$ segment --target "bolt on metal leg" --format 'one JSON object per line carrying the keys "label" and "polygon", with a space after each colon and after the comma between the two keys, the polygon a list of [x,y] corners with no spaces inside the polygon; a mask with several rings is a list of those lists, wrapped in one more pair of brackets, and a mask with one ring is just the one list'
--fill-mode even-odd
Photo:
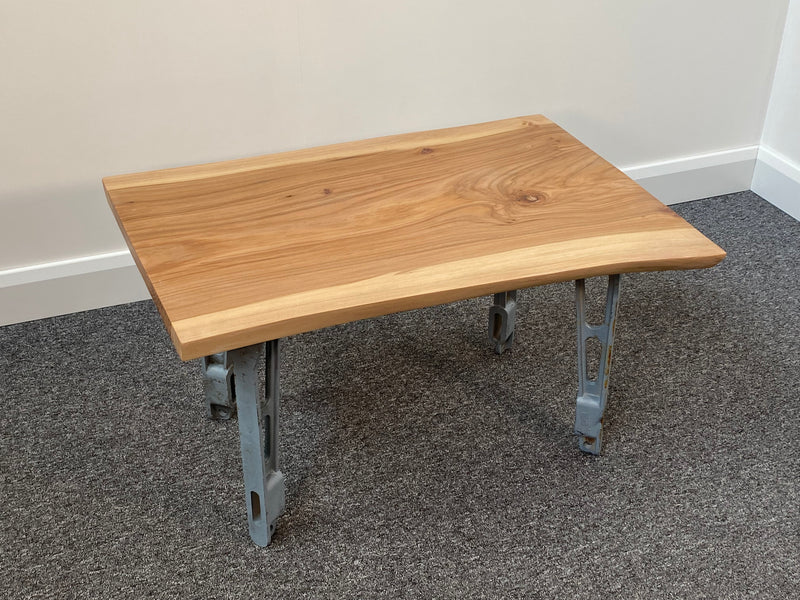
{"label": "bolt on metal leg", "polygon": [[489,340],[494,346],[496,354],[501,354],[512,346],[514,336],[516,312],[516,300],[517,290],[508,291],[494,294],[494,305],[490,308],[489,315],[489,323],[488,328]]}
{"label": "bolt on metal leg", "polygon": [[203,357],[203,375],[206,413],[209,418],[223,420],[229,420],[236,412],[236,402],[234,372],[233,366],[228,352],[224,352]]}
{"label": "bolt on metal leg", "polygon": [[262,344],[258,344],[230,352],[235,374],[239,421],[240,439],[249,530],[252,540],[259,546],[269,545],[275,529],[277,518],[285,511],[285,481],[280,469],[278,446],[280,392],[279,379],[280,345],[278,339]]}
{"label": "bolt on metal leg", "polygon": [[[576,410],[575,433],[579,438],[579,446],[582,451],[597,455],[601,453],[603,418],[607,397],[620,286],[620,275],[609,275],[604,320],[599,326],[586,323],[585,306],[585,283],[583,279],[576,280],[576,296],[578,347],[578,375],[579,387]],[[597,374],[592,378],[588,372],[587,349],[587,341],[595,337],[600,342],[601,352]]]}

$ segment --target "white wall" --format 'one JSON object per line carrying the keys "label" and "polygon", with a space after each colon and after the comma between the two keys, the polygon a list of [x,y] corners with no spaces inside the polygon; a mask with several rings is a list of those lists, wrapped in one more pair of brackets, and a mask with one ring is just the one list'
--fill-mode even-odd
{"label": "white wall", "polygon": [[[21,307],[19,285],[32,286],[31,299],[44,293],[41,281],[62,273],[59,264],[30,269],[31,265],[117,252],[126,248],[103,198],[100,178],[105,175],[252,155],[352,139],[536,113],[546,114],[614,163],[657,188],[667,179],[687,183],[657,192],[669,202],[748,187],[763,124],[788,0],[647,0],[460,0],[409,0],[393,3],[358,0],[138,0],[134,2],[70,0],[30,2],[0,1],[0,246],[0,324],[44,315],[32,301]],[[80,297],[63,310],[88,308],[145,295],[140,283],[132,274],[126,291]],[[118,260],[83,261],[88,271],[119,268]]]}
{"label": "white wall", "polygon": [[790,0],[786,23],[758,157],[752,187],[754,191],[800,220],[800,0]]}

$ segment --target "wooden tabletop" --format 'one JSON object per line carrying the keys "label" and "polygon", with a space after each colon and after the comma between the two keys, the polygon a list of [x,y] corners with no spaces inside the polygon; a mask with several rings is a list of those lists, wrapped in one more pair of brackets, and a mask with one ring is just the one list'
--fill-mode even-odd
{"label": "wooden tabletop", "polygon": [[726,253],[604,159],[543,116],[529,116],[475,125],[386,137],[239,160],[104,178],[105,193],[181,358],[185,360],[335,324],[497,292],[584,277],[625,272],[709,267],[721,261]]}

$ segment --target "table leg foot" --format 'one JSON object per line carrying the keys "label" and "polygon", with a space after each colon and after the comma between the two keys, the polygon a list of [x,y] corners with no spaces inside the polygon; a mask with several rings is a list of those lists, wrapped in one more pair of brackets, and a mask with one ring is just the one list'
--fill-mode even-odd
{"label": "table leg foot", "polygon": [[512,346],[514,337],[516,313],[516,300],[517,290],[513,290],[494,294],[494,304],[490,309],[488,331],[490,343],[494,345],[495,353],[501,354]]}
{"label": "table leg foot", "polygon": [[236,412],[236,402],[234,372],[233,366],[228,351],[208,356],[202,359],[205,402],[207,416],[212,419],[229,420]]}
{"label": "table leg foot", "polygon": [[278,445],[280,392],[279,379],[279,367],[280,345],[278,339],[263,344],[259,344],[230,352],[235,374],[241,449],[249,529],[252,540],[261,547],[270,544],[278,517],[285,511],[285,479],[279,468],[279,458]]}
{"label": "table leg foot", "polygon": [[[604,321],[599,325],[591,325],[586,322],[585,305],[585,284],[584,279],[576,280],[576,297],[578,348],[578,374],[579,388],[576,407],[575,433],[579,438],[579,446],[582,451],[597,455],[602,451],[603,419],[607,397],[620,286],[620,275],[609,275]],[[592,376],[588,371],[587,341],[594,338],[600,342],[600,355],[597,373]]]}

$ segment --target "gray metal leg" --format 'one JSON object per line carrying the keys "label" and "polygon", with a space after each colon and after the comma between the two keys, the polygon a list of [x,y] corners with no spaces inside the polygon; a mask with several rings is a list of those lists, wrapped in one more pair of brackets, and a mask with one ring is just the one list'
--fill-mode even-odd
{"label": "gray metal leg", "polygon": [[489,324],[488,328],[489,340],[494,346],[496,353],[501,354],[512,345],[514,337],[515,322],[516,314],[516,299],[517,291],[513,290],[505,292],[494,294],[494,305],[490,308],[489,317]]}
{"label": "gray metal leg", "polygon": [[233,365],[228,352],[217,353],[203,358],[203,375],[206,410],[207,417],[214,419],[228,420],[236,413],[236,397]]}
{"label": "gray metal leg", "polygon": [[280,350],[279,339],[229,352],[235,371],[241,451],[250,536],[259,547],[268,545],[274,532],[277,518],[285,511],[285,483],[283,474],[279,471],[278,426],[280,397],[279,380],[279,362]]}
{"label": "gray metal leg", "polygon": [[[585,283],[583,279],[576,280],[576,295],[578,346],[578,373],[579,387],[576,410],[575,433],[579,438],[579,446],[582,451],[597,455],[601,453],[603,418],[607,397],[620,285],[620,275],[609,275],[604,322],[600,325],[591,325],[586,323],[585,308]],[[587,362],[587,340],[593,338],[599,339],[601,350],[598,371],[595,377],[590,378]]]}

